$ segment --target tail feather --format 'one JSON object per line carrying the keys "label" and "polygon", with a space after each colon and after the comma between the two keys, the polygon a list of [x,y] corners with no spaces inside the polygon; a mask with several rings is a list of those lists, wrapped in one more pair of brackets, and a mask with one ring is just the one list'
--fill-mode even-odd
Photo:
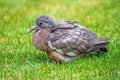
{"label": "tail feather", "polygon": [[98,37],[98,38],[94,40],[94,42],[92,46],[94,46],[104,44],[108,44],[109,42],[109,38]]}
{"label": "tail feather", "polygon": [[87,52],[89,52],[102,49],[103,48],[107,45],[109,44],[109,39],[108,38],[98,37],[96,39],[91,41],[91,45]]}

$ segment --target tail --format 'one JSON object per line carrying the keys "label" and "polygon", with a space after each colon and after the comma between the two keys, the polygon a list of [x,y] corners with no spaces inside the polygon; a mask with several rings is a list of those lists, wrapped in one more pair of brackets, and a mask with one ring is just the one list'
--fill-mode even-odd
{"label": "tail", "polygon": [[107,48],[104,47],[99,50],[102,52],[107,52],[108,51]]}
{"label": "tail", "polygon": [[109,44],[109,38],[97,37],[97,38],[91,41],[90,43],[90,47],[87,52],[90,52],[98,50],[105,52],[107,52],[107,49],[104,47]]}

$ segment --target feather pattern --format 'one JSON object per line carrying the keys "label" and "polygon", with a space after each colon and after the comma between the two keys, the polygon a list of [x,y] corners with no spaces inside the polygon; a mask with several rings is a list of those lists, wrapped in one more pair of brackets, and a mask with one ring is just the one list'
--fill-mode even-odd
{"label": "feather pattern", "polygon": [[[95,50],[93,46],[93,45],[102,44],[100,43],[105,43],[109,42],[109,40],[105,38],[98,37],[97,35],[86,28],[84,27],[80,27],[82,26],[77,23],[68,21],[64,21],[64,23],[62,20],[61,24],[62,23],[61,25],[59,21],[59,23],[57,27],[60,27],[50,34],[50,38],[49,43],[50,41],[49,45],[53,46],[51,47],[52,49],[57,51],[58,53],[63,54],[69,56],[76,56],[80,54],[92,51],[93,49]],[[100,47],[104,47],[106,45],[96,48],[96,50],[102,48]],[[62,27],[67,27],[64,29],[62,29]]]}

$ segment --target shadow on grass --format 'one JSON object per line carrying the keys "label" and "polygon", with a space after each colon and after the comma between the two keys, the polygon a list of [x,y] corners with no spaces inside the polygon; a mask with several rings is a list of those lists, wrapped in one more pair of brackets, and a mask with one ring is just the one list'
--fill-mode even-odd
{"label": "shadow on grass", "polygon": [[37,53],[39,54],[35,54],[33,58],[33,62],[34,61],[38,63],[45,63],[49,61],[49,58],[46,53]]}
{"label": "shadow on grass", "polygon": [[[46,63],[59,64],[64,64],[64,62],[63,63],[59,63],[53,60],[50,60],[47,54],[45,53],[37,53],[39,54],[34,54],[34,57],[32,57],[34,62],[39,63]],[[83,59],[91,58],[91,59],[95,57],[97,58],[98,57],[99,58],[107,55],[107,53],[106,52],[102,52],[97,54],[92,54],[82,57],[78,58],[77,60],[73,60],[69,61],[66,63],[65,64],[68,64],[71,63],[69,64],[74,63],[78,61],[79,61],[79,59],[85,60]]]}

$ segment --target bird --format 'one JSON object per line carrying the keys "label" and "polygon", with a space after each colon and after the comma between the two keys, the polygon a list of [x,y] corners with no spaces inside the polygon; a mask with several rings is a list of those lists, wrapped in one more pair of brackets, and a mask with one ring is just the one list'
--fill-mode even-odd
{"label": "bird", "polygon": [[106,52],[108,51],[106,47],[110,42],[109,38],[103,37],[101,37],[97,35],[89,29],[79,24],[78,22],[66,20],[61,20],[57,21],[55,20],[51,17],[47,15],[42,15],[38,17],[37,18],[35,21],[35,25],[30,28],[27,32],[28,33],[34,31],[34,33],[32,39],[33,45],[38,49],[47,53],[50,60],[55,60],[57,62],[66,62],[78,59],[78,58],[83,57],[90,54],[94,54],[102,52]]}

